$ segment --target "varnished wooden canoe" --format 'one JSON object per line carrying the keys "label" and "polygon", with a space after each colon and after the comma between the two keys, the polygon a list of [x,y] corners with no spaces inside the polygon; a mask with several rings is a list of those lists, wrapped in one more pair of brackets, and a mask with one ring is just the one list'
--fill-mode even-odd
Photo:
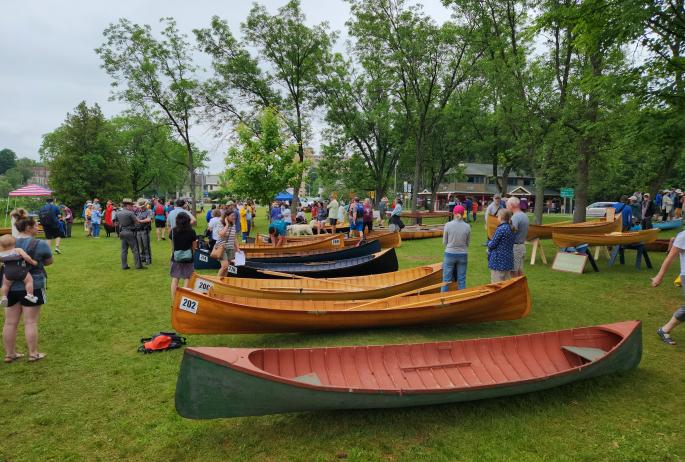
{"label": "varnished wooden canoe", "polygon": [[400,233],[403,240],[409,240],[424,239],[441,237],[443,234],[443,226],[442,225],[438,226],[425,227],[419,226],[408,226],[402,229]]}
{"label": "varnished wooden canoe", "polygon": [[645,244],[645,248],[649,251],[664,252],[668,252],[671,244],[671,239],[657,239],[650,243]]}
{"label": "varnished wooden canoe", "polygon": [[539,391],[594,377],[634,369],[640,364],[642,350],[641,323],[637,320],[610,324],[506,337],[413,344],[285,349],[206,347],[186,348],[177,383],[175,401],[177,411],[183,418],[208,419],[320,410],[390,408],[442,404],[500,397]]}
{"label": "varnished wooden canoe", "polygon": [[262,242],[258,239],[252,244],[241,244],[240,249],[245,252],[249,259],[249,254],[256,253],[289,254],[298,253],[304,251],[323,249],[335,249],[344,247],[344,242],[341,234],[334,235],[329,235],[324,238],[311,241],[295,242],[289,242],[287,239],[285,244],[281,246],[275,247],[273,245]]}
{"label": "varnished wooden canoe", "polygon": [[176,293],[172,307],[172,323],[175,330],[187,334],[210,334],[296,332],[404,326],[427,324],[469,323],[517,319],[527,315],[531,307],[530,296],[525,276],[503,282],[437,294],[415,295],[372,301],[345,301],[275,300],[199,294],[189,289],[179,289]]}
{"label": "varnished wooden canoe", "polygon": [[339,260],[303,263],[281,263],[259,262],[248,260],[244,266],[228,266],[228,274],[233,277],[262,278],[269,278],[280,277],[267,272],[286,273],[297,276],[303,276],[313,278],[324,278],[358,276],[391,272],[398,270],[398,263],[394,247],[367,256]]}
{"label": "varnished wooden canoe", "polygon": [[[207,293],[211,289],[213,295],[228,295],[255,298],[262,298],[288,300],[355,300],[383,298],[434,285],[442,282],[442,263],[387,273],[360,277],[323,279],[256,279],[223,277],[201,275],[194,273],[189,282],[189,286],[196,292]],[[439,289],[432,289],[433,293]]]}
{"label": "varnished wooden canoe", "polygon": [[[551,239],[554,232],[563,232],[567,234],[601,234],[621,231],[622,227],[620,213],[615,221],[610,221],[602,220],[577,223],[571,223],[567,221],[540,225],[530,224],[526,240],[531,241],[535,239]],[[499,223],[499,218],[486,214],[488,239],[491,239],[493,234]]]}
{"label": "varnished wooden canoe", "polygon": [[[397,248],[401,246],[402,239],[399,233],[383,230],[385,231],[377,231],[375,230],[365,235],[366,241],[379,241],[382,248]],[[325,238],[330,234],[320,234],[318,235],[290,236],[288,238],[288,242],[298,242],[315,240]],[[356,246],[359,242],[359,238],[355,237],[351,238],[347,237],[343,239],[346,247]],[[269,236],[260,234],[259,237],[263,242],[269,242]]]}
{"label": "varnished wooden canoe", "polygon": [[642,243],[649,243],[655,241],[660,229],[655,229],[632,232],[617,232],[605,234],[567,234],[560,229],[554,231],[553,236],[554,243],[559,247],[571,247],[580,244],[598,245],[602,246],[627,245]]}
{"label": "varnished wooden canoe", "polygon": [[306,263],[330,261],[334,261],[360,257],[370,255],[381,251],[381,246],[379,241],[372,241],[355,247],[347,247],[337,248],[333,250],[327,249],[304,251],[294,254],[286,254],[250,253],[247,257],[250,262],[283,263]]}

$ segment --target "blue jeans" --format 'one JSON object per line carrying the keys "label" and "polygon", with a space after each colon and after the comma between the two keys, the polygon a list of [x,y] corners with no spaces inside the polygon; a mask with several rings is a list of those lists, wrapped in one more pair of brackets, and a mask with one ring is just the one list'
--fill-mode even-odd
{"label": "blue jeans", "polygon": [[100,228],[100,224],[98,223],[93,223],[92,226],[92,236],[95,237],[99,237]]}
{"label": "blue jeans", "polygon": [[[450,283],[456,279],[458,285],[458,289],[464,289],[466,286],[466,277],[468,258],[468,254],[454,254],[445,252],[443,266],[443,282],[450,282]],[[443,286],[441,289],[442,293],[448,291],[448,286]]]}

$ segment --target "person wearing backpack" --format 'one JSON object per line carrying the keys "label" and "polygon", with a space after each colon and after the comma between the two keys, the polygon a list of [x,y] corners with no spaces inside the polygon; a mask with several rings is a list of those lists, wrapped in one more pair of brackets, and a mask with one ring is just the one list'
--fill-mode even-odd
{"label": "person wearing backpack", "polygon": [[46,273],[44,267],[52,264],[53,260],[51,248],[46,241],[35,239],[38,229],[36,221],[23,209],[15,209],[11,214],[15,221],[15,227],[19,233],[16,242],[16,247],[24,250],[38,264],[31,267],[30,271],[33,279],[34,291],[37,301],[33,302],[26,299],[27,292],[23,281],[13,281],[8,294],[8,306],[5,310],[5,317],[3,331],[3,343],[5,351],[4,363],[11,363],[24,357],[25,355],[16,351],[16,340],[17,332],[20,321],[23,315],[26,341],[28,345],[28,362],[34,362],[42,359],[47,355],[38,350],[38,325],[41,307],[45,303]]}
{"label": "person wearing backpack", "polygon": [[166,240],[165,236],[167,215],[165,207],[161,199],[153,199],[153,210],[156,232],[157,241]]}
{"label": "person wearing backpack", "polygon": [[55,253],[61,254],[60,246],[61,240],[61,235],[59,227],[59,222],[61,215],[61,210],[52,202],[54,201],[52,197],[48,197],[46,200],[46,204],[39,210],[39,221],[43,228],[47,244],[52,248],[52,240],[55,239]]}

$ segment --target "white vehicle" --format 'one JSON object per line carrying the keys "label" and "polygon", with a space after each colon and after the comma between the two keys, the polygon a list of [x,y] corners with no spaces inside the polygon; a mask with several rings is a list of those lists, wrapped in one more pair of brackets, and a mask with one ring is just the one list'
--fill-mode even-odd
{"label": "white vehicle", "polygon": [[601,218],[605,216],[607,208],[613,207],[614,202],[595,202],[586,207],[586,218]]}

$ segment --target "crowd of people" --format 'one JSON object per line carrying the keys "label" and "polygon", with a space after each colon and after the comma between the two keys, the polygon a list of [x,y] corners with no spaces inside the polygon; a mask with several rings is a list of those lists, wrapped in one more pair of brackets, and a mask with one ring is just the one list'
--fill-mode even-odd
{"label": "crowd of people", "polygon": [[650,194],[637,191],[630,196],[624,194],[613,206],[616,212],[621,214],[624,231],[629,229],[633,226],[640,225],[642,229],[651,229],[654,221],[667,221],[675,219],[679,219],[683,217],[683,206],[685,199],[683,192],[680,189],[673,188],[661,190],[652,198]]}
{"label": "crowd of people", "polygon": [[[521,208],[521,201],[516,197],[509,198],[504,206],[499,195],[495,195],[493,202],[488,205],[485,213],[498,218],[499,224],[490,239],[486,242],[488,265],[491,277],[491,282],[499,282],[523,275],[523,266],[526,251],[525,243],[529,225],[529,218]],[[453,219],[444,226],[442,242],[445,247],[443,261],[443,282],[448,283],[456,282],[458,289],[465,289],[468,263],[468,251],[471,233],[471,226],[467,223],[468,217],[466,208],[461,204],[456,204],[452,210]],[[447,291],[449,286],[443,285],[442,290]]]}

